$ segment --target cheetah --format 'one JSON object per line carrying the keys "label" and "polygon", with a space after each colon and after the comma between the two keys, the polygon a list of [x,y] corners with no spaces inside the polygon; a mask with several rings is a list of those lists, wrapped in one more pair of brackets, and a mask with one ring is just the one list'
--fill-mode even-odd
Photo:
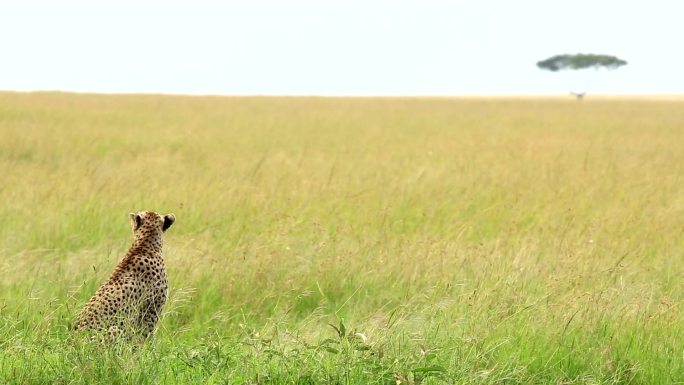
{"label": "cheetah", "polygon": [[134,235],[134,242],[108,279],[96,292],[79,313],[75,327],[76,330],[90,330],[109,334],[110,341],[122,337],[141,336],[144,340],[152,334],[168,295],[168,282],[162,252],[162,235],[175,221],[174,214],[161,215],[152,211],[130,213],[131,225]]}

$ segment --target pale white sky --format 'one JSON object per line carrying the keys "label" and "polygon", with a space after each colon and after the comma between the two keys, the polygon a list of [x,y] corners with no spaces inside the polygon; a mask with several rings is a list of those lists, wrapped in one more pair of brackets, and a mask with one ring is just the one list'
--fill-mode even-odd
{"label": "pale white sky", "polygon": [[[541,0],[383,1],[379,0],[251,1],[30,1],[0,2],[0,90],[57,90],[91,92],[131,92],[205,94],[386,95],[560,94],[587,87],[589,92],[605,94],[684,94],[684,0],[581,0],[563,1]],[[630,62],[616,71],[586,71],[571,73],[549,73],[537,69],[535,62],[557,53],[610,53]]]}

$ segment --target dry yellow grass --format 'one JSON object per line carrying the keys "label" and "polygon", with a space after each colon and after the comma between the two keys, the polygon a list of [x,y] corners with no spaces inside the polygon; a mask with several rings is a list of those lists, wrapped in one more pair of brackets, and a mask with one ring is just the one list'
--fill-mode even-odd
{"label": "dry yellow grass", "polygon": [[[181,350],[210,335],[238,342],[247,327],[268,334],[280,330],[314,341],[331,333],[327,323],[342,318],[367,336],[372,347],[402,345],[396,336],[408,336],[408,349],[396,357],[412,357],[419,347],[435,349],[443,376],[462,382],[493,382],[507,378],[514,382],[667,383],[682,379],[681,288],[684,218],[684,98],[588,98],[581,103],[569,98],[294,98],[127,96],[1,93],[0,98],[0,220],[0,309],[0,343],[11,352],[0,370],[8,378],[10,364],[20,361],[20,347],[35,351],[44,334],[69,324],[75,308],[102,281],[130,241],[126,213],[144,209],[174,212],[179,220],[167,237],[167,262],[176,299],[158,333],[161,346]],[[147,378],[146,369],[133,365],[122,380]],[[107,372],[77,381],[119,378]],[[158,364],[154,370],[169,374],[173,365]],[[371,383],[372,373],[351,380]],[[192,381],[204,381],[203,372],[193,373]],[[49,371],[24,380],[48,378]]]}

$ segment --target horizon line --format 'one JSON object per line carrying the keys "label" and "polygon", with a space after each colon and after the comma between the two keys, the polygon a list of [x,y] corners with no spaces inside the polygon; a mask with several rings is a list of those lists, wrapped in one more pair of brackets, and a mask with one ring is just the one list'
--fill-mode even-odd
{"label": "horizon line", "polygon": [[[33,94],[62,94],[85,95],[120,96],[169,96],[192,97],[265,97],[316,98],[564,98],[574,96],[571,92],[550,94],[546,93],[495,93],[447,94],[424,94],[420,93],[412,94],[340,94],[332,93],[328,94],[304,93],[198,93],[165,92],[145,91],[140,92],[118,91],[86,91],[51,89],[22,90],[0,89],[0,93]],[[684,98],[684,93],[635,93],[631,94],[625,93],[614,94],[606,93],[587,93],[586,97],[595,98]]]}

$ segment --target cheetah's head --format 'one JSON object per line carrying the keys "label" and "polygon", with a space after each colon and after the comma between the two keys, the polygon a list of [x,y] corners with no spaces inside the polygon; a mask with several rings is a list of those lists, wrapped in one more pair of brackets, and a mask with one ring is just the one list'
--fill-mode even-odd
{"label": "cheetah's head", "polygon": [[175,214],[170,214],[162,215],[153,211],[143,211],[136,213],[130,213],[131,222],[131,226],[134,234],[141,230],[147,229],[151,230],[160,228],[163,233],[175,222]]}

